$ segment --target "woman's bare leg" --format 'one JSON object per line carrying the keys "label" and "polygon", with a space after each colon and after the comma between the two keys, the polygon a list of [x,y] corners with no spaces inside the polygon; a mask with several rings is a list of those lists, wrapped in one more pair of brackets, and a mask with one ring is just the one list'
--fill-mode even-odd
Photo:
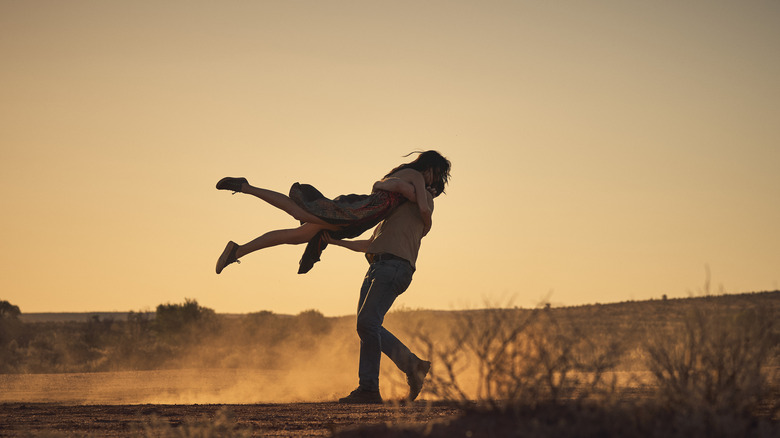
{"label": "woman's bare leg", "polygon": [[[255,196],[284,211],[291,215],[295,219],[306,223],[327,226],[330,224],[303,209],[290,198],[288,196],[281,193],[253,186],[245,182],[241,187],[241,192]],[[279,230],[282,231],[291,231],[289,230]]]}
{"label": "woman's bare leg", "polygon": [[255,251],[273,246],[284,244],[299,244],[306,243],[320,231],[329,228],[316,224],[306,223],[297,228],[270,231],[251,241],[238,247],[235,254],[237,259]]}

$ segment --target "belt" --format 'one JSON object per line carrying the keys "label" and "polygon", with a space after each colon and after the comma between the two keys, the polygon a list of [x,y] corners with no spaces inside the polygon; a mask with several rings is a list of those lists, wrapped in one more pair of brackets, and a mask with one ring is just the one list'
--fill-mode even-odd
{"label": "belt", "polygon": [[368,258],[371,264],[376,262],[392,260],[402,261],[410,265],[412,264],[404,258],[388,253],[380,253],[378,254],[368,254]]}

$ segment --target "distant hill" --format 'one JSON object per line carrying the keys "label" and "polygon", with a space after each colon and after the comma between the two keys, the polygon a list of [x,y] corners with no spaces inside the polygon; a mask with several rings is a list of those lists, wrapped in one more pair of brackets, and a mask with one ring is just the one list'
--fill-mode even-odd
{"label": "distant hill", "polygon": [[[20,314],[19,319],[23,322],[28,323],[51,322],[86,322],[94,316],[98,316],[102,320],[106,320],[111,319],[117,321],[126,321],[130,312],[65,312],[61,313],[51,312],[41,312],[39,313],[24,313]],[[144,312],[131,312],[135,314],[145,314],[148,318],[153,319],[156,313],[153,311],[148,311]],[[228,318],[236,318],[242,316],[241,314],[225,313],[219,315]]]}
{"label": "distant hill", "polygon": [[[715,303],[726,307],[743,305],[748,303],[761,305],[771,309],[780,309],[780,291],[766,291],[747,293],[703,296],[684,298],[655,299],[640,301],[627,301],[616,303],[598,303],[578,306],[552,307],[557,311],[578,313],[583,312],[587,314],[589,309],[611,310],[615,312],[627,314],[636,319],[642,310],[654,309],[665,304],[674,303],[675,311],[680,312],[687,308],[704,302]],[[131,312],[81,312],[63,313],[46,312],[42,313],[23,313],[19,316],[20,320],[27,323],[46,322],[85,322],[97,315],[102,320],[112,319],[118,321],[125,321]],[[453,311],[439,310],[435,311],[421,309],[420,311],[435,314],[451,314],[459,311]],[[155,311],[133,312],[146,314],[150,318],[154,318]],[[240,317],[242,314],[219,314],[225,317]]]}
{"label": "distant hill", "polygon": [[[18,318],[23,322],[27,323],[50,322],[86,322],[94,316],[98,316],[102,320],[112,319],[119,321],[125,321],[131,312],[88,312],[66,313],[60,313],[46,312],[44,313],[22,313]],[[133,312],[147,314],[150,318],[155,316],[155,312]]]}

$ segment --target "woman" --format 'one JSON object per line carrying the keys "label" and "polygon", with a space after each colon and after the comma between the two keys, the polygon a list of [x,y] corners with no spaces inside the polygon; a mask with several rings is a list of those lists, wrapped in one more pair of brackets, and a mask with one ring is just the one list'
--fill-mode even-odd
{"label": "woman", "polygon": [[[225,177],[216,184],[217,189],[251,194],[286,212],[302,223],[298,228],[270,231],[243,245],[230,241],[219,258],[216,267],[217,275],[228,265],[248,254],[261,249],[282,244],[300,244],[309,242],[300,263],[299,273],[308,272],[319,259],[319,255],[327,245],[323,238],[323,232],[327,231],[336,239],[356,237],[377,224],[403,201],[416,202],[417,196],[424,196],[424,190],[430,190],[435,196],[442,193],[449,178],[450,162],[438,152],[433,150],[420,153],[414,161],[399,166],[389,172],[382,180],[375,183],[371,195],[343,195],[330,200],[310,185],[294,183],[288,197],[278,192],[251,186],[245,178]],[[419,207],[425,226],[425,234],[431,228],[431,211],[426,202],[419,202]]]}

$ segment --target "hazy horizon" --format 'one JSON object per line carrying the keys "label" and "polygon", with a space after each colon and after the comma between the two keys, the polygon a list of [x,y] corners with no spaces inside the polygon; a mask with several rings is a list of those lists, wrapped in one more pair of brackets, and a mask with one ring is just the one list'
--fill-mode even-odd
{"label": "hazy horizon", "polygon": [[[669,297],[664,295],[641,300],[629,300],[610,302],[597,302],[574,305],[551,305],[551,308],[558,309],[577,308],[593,306],[603,306],[627,304],[632,304],[662,300],[681,300],[705,298],[733,297],[737,298],[751,295],[780,293],[780,290],[769,290],[765,291],[757,291],[730,293],[693,294],[682,297]],[[152,307],[144,309],[76,311],[58,312],[25,312],[21,308],[20,320],[28,322],[37,322],[52,321],[46,315],[77,315],[82,318],[66,320],[71,321],[87,321],[91,316],[112,315],[128,315],[132,313],[144,313],[154,317],[156,312]],[[453,312],[502,308],[516,308],[528,310],[540,309],[546,306],[544,302],[531,307],[516,306],[511,302],[484,303],[480,306],[457,309],[442,309],[410,308],[403,306],[391,309],[391,313],[404,312]],[[269,311],[278,316],[293,317],[302,313],[312,311],[323,313],[318,309],[307,309],[297,313],[277,313],[264,308],[242,312],[215,312],[216,315],[225,316],[235,316],[239,317],[262,312]],[[347,318],[355,316],[351,313],[339,315],[322,315],[328,318]],[[162,304],[184,304],[185,300],[177,302],[159,303]],[[60,318],[55,321],[65,321]]]}

